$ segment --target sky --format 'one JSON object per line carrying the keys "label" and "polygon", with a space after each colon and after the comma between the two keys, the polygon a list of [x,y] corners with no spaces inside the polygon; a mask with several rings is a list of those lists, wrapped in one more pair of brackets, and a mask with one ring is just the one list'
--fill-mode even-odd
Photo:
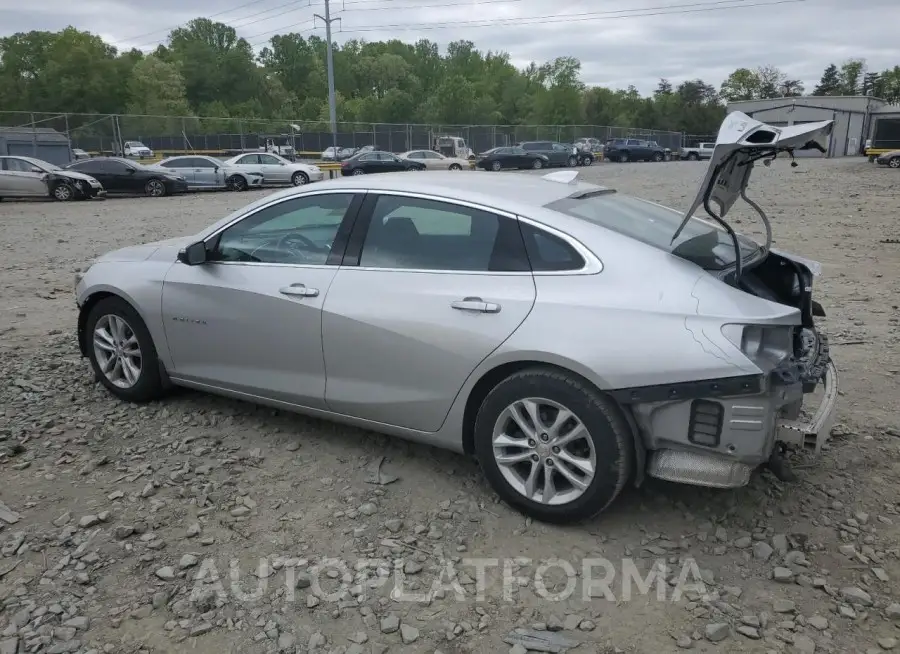
{"label": "sky", "polygon": [[[900,0],[566,0],[331,0],[331,15],[342,19],[334,24],[334,41],[399,39],[411,42],[427,37],[444,48],[449,41],[471,39],[480,50],[508,51],[514,64],[523,67],[532,61],[543,62],[559,56],[576,56],[581,62],[584,83],[622,89],[632,85],[645,94],[651,93],[663,76],[674,83],[699,78],[717,87],[737,67],[776,66],[811,90],[827,65],[851,58],[864,58],[870,71],[900,65]],[[91,0],[38,0],[23,6],[16,0],[0,0],[0,35],[33,30],[59,30],[69,25],[98,34],[121,50],[136,47],[148,51],[164,42],[170,29],[200,16],[230,24],[258,50],[277,33],[296,32],[325,37],[323,22],[312,18],[314,13],[324,14],[324,0]]]}

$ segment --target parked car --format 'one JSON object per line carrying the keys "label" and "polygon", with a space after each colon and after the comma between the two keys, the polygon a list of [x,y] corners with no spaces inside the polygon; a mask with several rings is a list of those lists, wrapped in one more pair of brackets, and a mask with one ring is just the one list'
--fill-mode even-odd
{"label": "parked car", "polygon": [[487,170],[498,171],[511,168],[516,169],[540,169],[549,165],[549,160],[546,155],[538,153],[530,153],[519,147],[497,147],[482,153],[476,161],[476,168]]}
{"label": "parked car", "polygon": [[189,188],[183,176],[139,164],[123,158],[111,157],[95,157],[90,159],[76,161],[69,164],[66,169],[84,173],[98,180],[108,193],[144,194],[153,197],[157,197],[186,192]]}
{"label": "parked car", "polygon": [[317,166],[310,164],[289,161],[278,155],[270,153],[246,153],[227,159],[224,163],[239,170],[249,170],[263,172],[265,184],[290,184],[294,186],[300,186],[312,182],[324,180],[324,172]]}
{"label": "parked car", "polygon": [[353,156],[341,162],[341,176],[346,176],[403,171],[423,171],[427,169],[423,162],[402,158],[390,152],[376,151],[367,151]]}
{"label": "parked car", "polygon": [[170,157],[148,167],[161,169],[184,177],[189,189],[225,189],[240,191],[262,187],[264,180],[263,172],[250,166],[235,166],[210,156],[191,155]]}
{"label": "parked car", "polygon": [[470,168],[468,159],[449,157],[432,150],[415,150],[403,153],[398,156],[403,159],[409,159],[423,163],[428,170],[461,170]]}
{"label": "parked car", "polygon": [[620,162],[639,161],[646,161],[663,162],[666,157],[665,149],[654,142],[638,139],[630,139],[619,138],[608,140],[604,148],[604,159]]}
{"label": "parked car", "polygon": [[894,150],[877,156],[876,161],[878,165],[885,165],[896,169],[900,168],[900,150]]}
{"label": "parked car", "polygon": [[[286,190],[257,200],[192,236],[118,250],[98,259],[76,283],[77,339],[97,378],[115,397],[138,403],[158,398],[176,384],[340,421],[474,455],[500,497],[536,519],[560,523],[584,519],[605,509],[629,481],[639,484],[645,476],[722,488],[745,486],[754,467],[777,460],[781,443],[820,449],[829,437],[837,395],[836,371],[814,319],[825,312],[811,297],[815,263],[736,235],[692,214],[710,198],[723,216],[744,193],[755,159],[827,140],[834,121],[798,125],[781,132],[735,111],[719,132],[720,149],[688,210],[681,212],[577,180],[577,170],[543,175],[465,176],[448,172],[330,181],[310,188]],[[806,407],[820,383],[825,389],[818,407]]]}
{"label": "parked car", "polygon": [[48,197],[61,201],[99,197],[103,197],[106,193],[101,183],[90,175],[64,169],[42,160],[29,157],[7,156],[0,156],[0,199],[16,197]]}
{"label": "parked car", "polygon": [[77,160],[90,158],[91,156],[90,154],[82,149],[78,148],[73,148],[71,149],[73,159]]}
{"label": "parked car", "polygon": [[693,161],[697,161],[711,158],[715,147],[715,143],[701,143],[696,146],[681,148],[681,158]]}
{"label": "parked car", "polygon": [[137,157],[141,159],[147,158],[151,158],[155,155],[150,148],[139,141],[126,141],[123,146],[123,152],[125,157]]}
{"label": "parked car", "polygon": [[353,148],[335,148],[332,146],[323,151],[320,155],[320,159],[324,161],[340,161],[346,159],[355,154],[356,150]]}
{"label": "parked car", "polygon": [[542,154],[546,156],[550,166],[563,166],[574,167],[578,165],[578,149],[573,145],[567,145],[560,143],[548,141],[528,141],[517,144],[517,146],[530,153]]}

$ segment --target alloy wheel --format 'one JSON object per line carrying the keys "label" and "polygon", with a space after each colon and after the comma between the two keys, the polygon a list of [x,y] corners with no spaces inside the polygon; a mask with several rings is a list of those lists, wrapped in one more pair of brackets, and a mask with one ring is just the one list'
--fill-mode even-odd
{"label": "alloy wheel", "polygon": [[59,201],[66,201],[71,200],[73,195],[72,188],[67,184],[60,184],[56,186],[53,192],[54,198]]}
{"label": "alloy wheel", "polygon": [[147,190],[148,194],[152,197],[162,197],[165,193],[165,186],[161,181],[157,180],[152,180],[147,183]]}
{"label": "alloy wheel", "polygon": [[900,157],[896,157],[889,160],[888,165],[893,168],[900,168]]}
{"label": "alloy wheel", "polygon": [[128,323],[120,315],[108,314],[101,317],[96,323],[93,334],[93,348],[98,367],[110,383],[122,389],[132,388],[138,381],[141,375],[143,359],[137,335]]}
{"label": "alloy wheel", "polygon": [[525,398],[512,403],[500,414],[493,428],[492,445],[494,458],[503,477],[510,486],[527,499],[545,505],[567,504],[579,498],[590,486],[595,476],[597,465],[595,448],[589,432],[582,421],[570,410],[561,404],[545,398]]}

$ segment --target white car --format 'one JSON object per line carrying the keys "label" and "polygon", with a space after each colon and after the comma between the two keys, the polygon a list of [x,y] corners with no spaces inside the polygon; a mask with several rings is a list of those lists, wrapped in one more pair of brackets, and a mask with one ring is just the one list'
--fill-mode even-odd
{"label": "white car", "polygon": [[223,162],[228,166],[233,166],[239,169],[249,169],[262,171],[264,178],[264,184],[290,184],[294,186],[299,186],[309,183],[323,180],[325,174],[319,167],[311,164],[292,162],[272,153],[245,153],[231,158]]}
{"label": "white car", "polygon": [[141,159],[147,158],[151,158],[155,155],[150,148],[139,141],[126,141],[123,146],[124,157],[137,157]]}
{"label": "white car", "polygon": [[428,170],[447,170],[456,171],[469,169],[470,165],[467,159],[448,157],[440,153],[430,150],[415,150],[403,153],[397,156],[404,159],[408,159],[420,162],[424,164]]}

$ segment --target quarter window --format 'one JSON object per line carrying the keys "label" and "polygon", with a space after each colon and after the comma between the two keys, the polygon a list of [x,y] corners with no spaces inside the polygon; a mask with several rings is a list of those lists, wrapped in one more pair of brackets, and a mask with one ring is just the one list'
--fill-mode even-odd
{"label": "quarter window", "polygon": [[296,198],[263,208],[222,232],[213,244],[210,260],[222,262],[263,263],[275,263],[299,265],[322,265],[326,262],[341,223],[353,198],[353,193],[333,193]]}
{"label": "quarter window", "polygon": [[579,270],[585,266],[585,261],[575,249],[561,238],[526,223],[521,223],[522,233],[531,267],[536,272],[559,271],[574,271]]}
{"label": "quarter window", "polygon": [[517,221],[473,208],[432,200],[385,195],[378,198],[362,249],[359,265],[363,267],[426,270],[436,270],[516,272],[529,270],[527,257]]}

